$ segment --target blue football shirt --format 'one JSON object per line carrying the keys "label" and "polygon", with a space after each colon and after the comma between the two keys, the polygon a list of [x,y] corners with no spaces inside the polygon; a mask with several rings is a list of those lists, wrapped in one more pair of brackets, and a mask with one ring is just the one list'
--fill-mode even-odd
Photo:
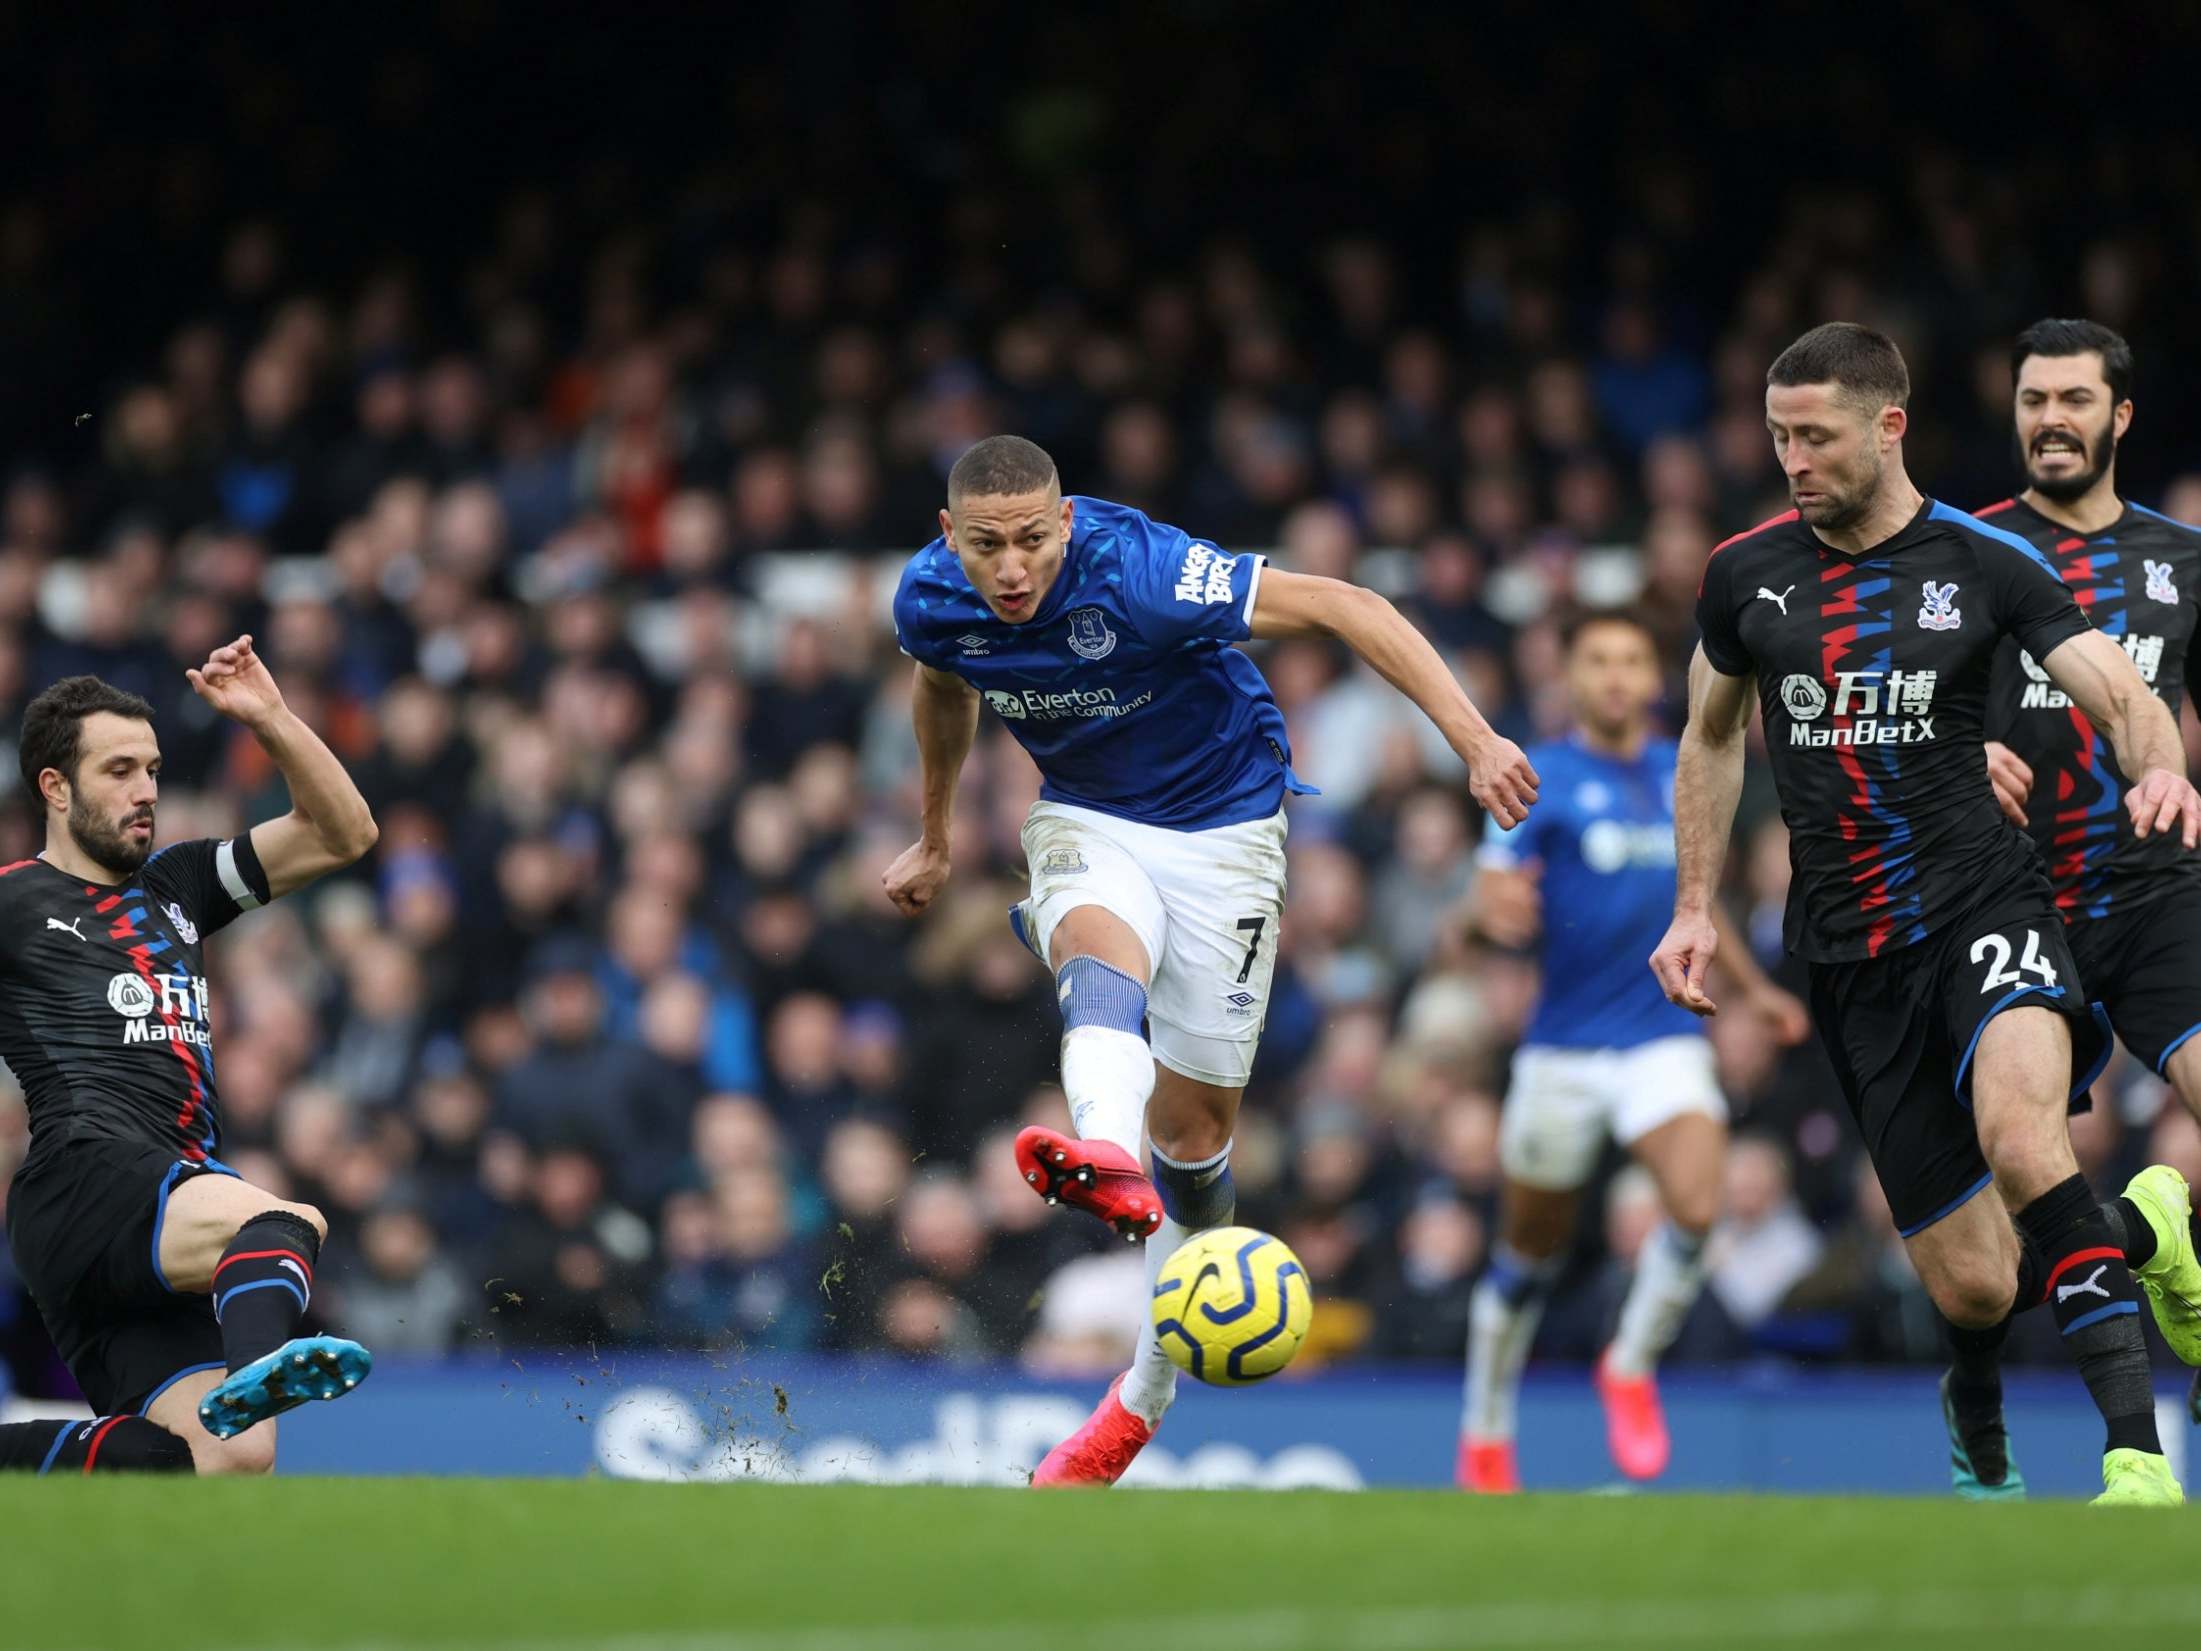
{"label": "blue football shirt", "polygon": [[969,582],[943,537],[916,553],[905,569],[892,607],[899,646],[913,659],[971,683],[1033,759],[1043,776],[1042,797],[1165,828],[1197,830],[1269,817],[1294,782],[1284,719],[1256,665],[1232,644],[1246,640],[1264,560],[1256,554],[1230,554],[1126,506],[1074,495],[1072,533],[1060,574],[1031,619],[1014,625],[996,618]]}
{"label": "blue football shirt", "polygon": [[1632,762],[1598,752],[1573,738],[1538,746],[1528,753],[1540,779],[1540,800],[1523,823],[1487,838],[1478,856],[1482,864],[1509,869],[1540,865],[1542,991],[1524,1043],[1572,1049],[1628,1048],[1662,1037],[1702,1033],[1697,1017],[1667,1001],[1647,963],[1671,922],[1676,883],[1672,800],[1677,747],[1671,740],[1650,740]]}

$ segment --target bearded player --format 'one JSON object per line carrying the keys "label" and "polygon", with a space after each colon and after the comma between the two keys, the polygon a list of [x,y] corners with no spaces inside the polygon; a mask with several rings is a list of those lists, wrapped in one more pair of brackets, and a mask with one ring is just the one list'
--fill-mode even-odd
{"label": "bearded player", "polygon": [[[1424,710],[1468,765],[1470,791],[1503,827],[1519,823],[1536,799],[1536,775],[1519,749],[1490,729],[1427,641],[1381,596],[1344,583],[1267,569],[1259,555],[1233,555],[1118,504],[1062,494],[1054,462],[1032,442],[1002,435],[977,443],[952,469],[940,537],[911,559],[893,603],[898,642],[917,663],[913,717],[922,770],[922,837],[884,875],[885,890],[905,914],[927,909],[949,878],[955,789],[983,698],[1037,763],[1045,784],[1022,832],[1031,892],[1010,915],[1020,937],[1054,972],[1065,1025],[1061,1071],[1073,1133],[1027,1128],[1015,1144],[1020,1169],[1037,1193],[1091,1212],[1128,1239],[1145,1241],[1149,1282],[1188,1234],[1232,1221],[1231,1135],[1264,1017],[1284,900],[1284,795],[1306,789],[1292,774],[1284,720],[1255,664],[1233,645],[1251,638],[1337,638]],[[1084,1426],[1040,1463],[1034,1484],[1114,1484],[1150,1438],[1174,1396],[1176,1371],[1142,1321],[1135,1360]],[[1142,1134],[1152,1146],[1153,1178],[1141,1166]]]}
{"label": "bearded player", "polygon": [[1797,509],[1719,546],[1706,567],[1676,794],[1677,892],[1674,921],[1651,961],[1670,998],[1704,1014],[1703,974],[1718,945],[1710,914],[1737,799],[1753,696],[1760,707],[1795,868],[1785,938],[1810,964],[1812,1014],[1918,1274],[1954,1332],[1952,1448],[1982,1485],[2005,1471],[1997,1404],[1992,1436],[1962,1398],[1994,1375],[2012,1311],[2047,1304],[2105,1422],[2102,1501],[2146,1505],[2184,1500],[2158,1442],[2134,1270],[2189,1299],[2200,1295],[2185,1185],[2172,1171],[2098,1206],[2076,1166],[2065,1115],[2107,1056],[2035,845],[2003,816],[1987,776],[1985,721],[1994,656],[2006,638],[2021,646],[2106,735],[2134,785],[2123,799],[2138,835],[2196,842],[2201,814],[2174,722],[2119,645],[2088,626],[2069,590],[2027,542],[1922,495],[1903,465],[1909,378],[1895,345],[1866,327],[1833,323],[1801,337],[1768,370],[1767,423]]}
{"label": "bearded player", "polygon": [[[2173,1086],[2189,1110],[2201,1116],[2201,859],[2165,835],[2139,836],[2121,803],[2131,783],[2103,735],[2026,651],[2007,643],[1996,660],[1988,751],[1990,774],[2007,813],[2030,832],[2044,859],[2080,975],[2130,1052]],[[2120,645],[2175,718],[2186,696],[2185,667],[2201,597],[2201,532],[2127,501],[2117,492],[2116,457],[2133,419],[2131,348],[2120,335],[2092,321],[2048,319],[2023,331],[2013,349],[2015,448],[2028,485],[2022,493],[1976,513],[2028,541],[2053,565],[2097,630]],[[2168,1338],[2188,1363],[2201,1363],[2201,1325],[2192,1305],[2144,1276]],[[2159,1184],[2169,1172],[2154,1168],[2142,1180]]]}
{"label": "bearded player", "polygon": [[298,1334],[326,1224],[318,1211],[253,1186],[223,1164],[203,943],[241,915],[359,858],[377,839],[368,807],[332,752],[292,713],[245,635],[186,676],[203,701],[251,731],[287,779],[293,810],[226,841],[190,840],[153,853],[161,762],[149,704],[90,676],[64,678],[37,696],[24,711],[20,768],[47,821],[44,851],[0,870],[0,1052],[24,1089],[32,1138],[6,1207],[13,1258],[64,1360],[98,1417],[89,1423],[32,1422],[0,1426],[0,1466],[43,1473],[142,1470],[267,1472],[275,1456],[273,1417],[307,1400],[341,1397],[367,1375],[372,1359],[356,1342]]}

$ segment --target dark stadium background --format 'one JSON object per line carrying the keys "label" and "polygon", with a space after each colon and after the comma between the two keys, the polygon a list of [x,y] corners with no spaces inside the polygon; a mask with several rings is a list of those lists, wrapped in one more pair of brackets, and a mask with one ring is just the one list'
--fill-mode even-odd
{"label": "dark stadium background", "polygon": [[[1915,373],[1913,474],[1960,506],[2008,493],[2007,340],[2042,313],[2087,313],[2128,333],[2140,362],[2125,490],[2181,518],[2200,519],[2201,155],[2190,120],[2195,16],[2162,13],[2119,35],[2073,8],[1666,8],[1656,24],[1526,4],[1311,12],[1217,0],[1123,11],[935,5],[573,11],[474,1],[425,9],[0,9],[0,731],[44,680],[88,668],[157,697],[169,767],[163,837],[232,830],[280,803],[257,749],[197,716],[180,669],[249,627],[290,696],[352,763],[383,821],[382,847],[358,873],[241,926],[214,949],[229,1160],[332,1214],[320,1310],[392,1352],[515,1343],[881,1349],[1095,1374],[1119,1369],[1138,1271],[1074,1219],[1048,1217],[1008,1170],[1007,1132],[1048,1107],[1055,1024],[1046,984],[1001,926],[1031,770],[991,725],[968,779],[955,899],[921,928],[882,912],[875,877],[913,826],[904,669],[882,619],[894,561],[929,538],[946,466],[970,439],[1011,428],[1051,446],[1068,482],[1316,572],[1357,571],[1408,606],[1516,738],[1553,727],[1554,608],[1571,599],[1635,604],[1684,660],[1696,574],[1711,543],[1779,508],[1758,402],[1765,361],[1804,325],[1840,316],[1891,329]],[[1317,798],[1297,805],[1285,964],[1238,1160],[1244,1216],[1287,1237],[1319,1284],[1315,1357],[1456,1360],[1493,1210],[1496,1104],[1529,973],[1467,944],[1453,918],[1476,831],[1449,764],[1405,711],[1318,647],[1265,655]],[[1710,1291],[1676,1357],[1932,1360],[1935,1331],[1820,1066],[1721,1025],[1723,1075],[1745,1119]],[[1618,1179],[1540,1344],[1555,1359],[1592,1353],[1648,1223],[1643,1188]],[[2146,1074],[2115,1069],[2079,1142],[2098,1179],[2152,1155],[2201,1173],[2201,1139]],[[1771,948],[1786,869],[1760,774],[1747,801],[1733,897]],[[0,1343],[19,1391],[67,1389],[0,1255]],[[10,759],[0,780],[0,854],[36,847]],[[0,1100],[0,1167],[22,1151],[24,1118]]]}

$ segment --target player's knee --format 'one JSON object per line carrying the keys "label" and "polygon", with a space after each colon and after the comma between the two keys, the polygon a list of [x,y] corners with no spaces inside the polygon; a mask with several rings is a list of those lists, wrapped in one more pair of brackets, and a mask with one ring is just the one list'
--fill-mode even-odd
{"label": "player's knee", "polygon": [[1097,905],[1086,904],[1073,907],[1059,919],[1050,940],[1050,966],[1058,972],[1075,959],[1086,958],[1111,967],[1144,987],[1151,973],[1145,945],[1128,922],[1110,910]]}
{"label": "player's knee", "polygon": [[1715,1186],[1676,1194],[1668,1211],[1669,1218],[1676,1229],[1688,1238],[1699,1243],[1704,1241],[1719,1218],[1721,1208],[1720,1189]]}
{"label": "player's knee", "polygon": [[1198,1163],[1211,1158],[1230,1143],[1231,1133],[1228,1120],[1202,1112],[1182,1112],[1166,1121],[1157,1119],[1149,1109],[1149,1138],[1156,1149],[1181,1163]]}
{"label": "player's knee", "polygon": [[1159,1079],[1146,1107],[1147,1135],[1156,1149],[1181,1163],[1202,1163],[1230,1145],[1240,1092],[1185,1078],[1171,1070]]}
{"label": "player's knee", "polygon": [[1551,1199],[1532,1200],[1515,1200],[1507,1205],[1501,1225],[1501,1233],[1506,1246],[1520,1256],[1534,1260],[1555,1258],[1565,1250],[1573,1234],[1574,1212],[1572,1203]]}
{"label": "player's knee", "polygon": [[272,1426],[262,1425],[226,1440],[207,1438],[197,1441],[193,1453],[199,1474],[203,1476],[265,1476],[273,1471],[276,1452],[274,1432]]}
{"label": "player's knee", "polygon": [[2003,1114],[1980,1124],[1978,1129],[1981,1152],[2006,1195],[2016,1197],[2015,1208],[2028,1201],[2031,1193],[2060,1183],[2077,1170],[2060,1105],[2052,1109],[2029,1109],[2046,1112],[2052,1122],[2044,1124],[2040,1116]]}
{"label": "player's knee", "polygon": [[1677,1232],[1694,1244],[1704,1244],[1719,1221],[1719,1198],[1705,1198],[1696,1202],[1685,1202],[1666,1212]]}
{"label": "player's knee", "polygon": [[2015,1278],[1975,1268],[1949,1271],[1926,1280],[1929,1294],[1942,1314],[1958,1327],[1987,1329],[2007,1318],[2014,1304]]}

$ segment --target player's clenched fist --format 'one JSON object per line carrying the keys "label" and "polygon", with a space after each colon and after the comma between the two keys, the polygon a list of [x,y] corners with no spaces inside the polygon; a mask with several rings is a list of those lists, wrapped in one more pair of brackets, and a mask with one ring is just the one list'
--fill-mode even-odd
{"label": "player's clenched fist", "polygon": [[1520,825],[1538,798],[1539,777],[1518,744],[1495,734],[1468,754],[1470,795],[1501,827]]}
{"label": "player's clenched fist", "polygon": [[1651,967],[1669,1001],[1705,1018],[1717,1014],[1717,1007],[1703,988],[1718,943],[1715,926],[1708,915],[1677,913],[1666,934],[1650,958]]}
{"label": "player's clenched fist", "polygon": [[2191,850],[2201,838],[2201,795],[2186,776],[2161,767],[2148,770],[2124,799],[2139,838],[2172,831],[2180,832],[2184,847]]}
{"label": "player's clenched fist", "polygon": [[944,846],[921,841],[900,854],[882,876],[883,887],[894,906],[905,915],[917,915],[928,908],[948,879],[950,872],[950,855]]}

